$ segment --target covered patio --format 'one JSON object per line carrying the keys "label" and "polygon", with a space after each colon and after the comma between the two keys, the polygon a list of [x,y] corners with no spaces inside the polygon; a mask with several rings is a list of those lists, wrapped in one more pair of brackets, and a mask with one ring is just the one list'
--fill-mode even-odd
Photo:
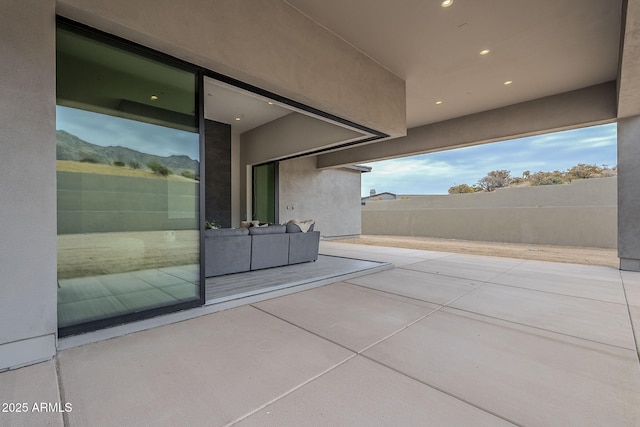
{"label": "covered patio", "polygon": [[[394,268],[348,277],[320,287],[301,287],[301,292],[271,294],[238,307],[81,346],[75,336],[62,340],[56,360],[0,374],[0,391],[4,402],[27,402],[31,413],[0,414],[1,425],[116,425],[120,426],[327,425],[564,425],[640,425],[640,370],[637,341],[640,337],[640,274],[611,268],[324,242],[320,245],[322,254],[394,264]],[[35,402],[71,403],[72,411],[37,413],[30,410]]]}

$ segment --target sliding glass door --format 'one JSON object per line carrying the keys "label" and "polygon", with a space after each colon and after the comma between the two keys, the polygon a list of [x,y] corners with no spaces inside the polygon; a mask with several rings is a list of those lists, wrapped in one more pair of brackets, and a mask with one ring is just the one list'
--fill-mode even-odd
{"label": "sliding glass door", "polygon": [[58,324],[61,335],[94,329],[167,311],[199,305],[202,299],[200,287],[200,146],[198,102],[198,73],[193,69],[64,22],[59,22],[57,32],[57,107],[56,129],[58,224]]}

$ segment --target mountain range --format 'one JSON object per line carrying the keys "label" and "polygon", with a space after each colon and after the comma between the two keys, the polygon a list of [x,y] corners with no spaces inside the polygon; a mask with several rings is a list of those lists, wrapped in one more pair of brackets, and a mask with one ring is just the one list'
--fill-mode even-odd
{"label": "mountain range", "polygon": [[85,141],[78,137],[63,130],[56,130],[56,159],[59,160],[81,161],[94,163],[109,164],[114,164],[114,162],[121,162],[128,164],[134,162],[144,168],[149,163],[154,161],[172,170],[174,173],[179,174],[183,171],[189,171],[197,174],[199,170],[199,162],[190,158],[185,155],[174,155],[166,157],[149,154],[119,146],[110,146],[104,147]]}

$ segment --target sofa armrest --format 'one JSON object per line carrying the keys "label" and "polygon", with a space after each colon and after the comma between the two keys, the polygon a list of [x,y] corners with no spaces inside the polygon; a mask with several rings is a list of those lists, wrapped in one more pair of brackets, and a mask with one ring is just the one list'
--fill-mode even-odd
{"label": "sofa armrest", "polygon": [[305,262],[316,261],[318,257],[320,232],[316,231],[311,231],[304,233],[289,233],[289,258],[288,263],[293,264]]}
{"label": "sofa armrest", "polygon": [[250,267],[251,251],[251,244],[252,238],[247,233],[238,235],[223,235],[226,233],[219,233],[215,236],[205,236],[205,276],[209,277],[240,272],[249,271]]}

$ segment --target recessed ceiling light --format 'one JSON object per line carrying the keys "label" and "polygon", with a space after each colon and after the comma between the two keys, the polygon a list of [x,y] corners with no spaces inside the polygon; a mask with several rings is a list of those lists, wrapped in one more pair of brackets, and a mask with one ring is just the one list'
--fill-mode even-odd
{"label": "recessed ceiling light", "polygon": [[510,85],[514,82],[510,80],[506,81],[505,80],[504,85]]}
{"label": "recessed ceiling light", "polygon": [[240,117],[236,117],[235,119],[236,121],[240,121],[242,119]]}
{"label": "recessed ceiling light", "polygon": [[268,103],[269,105],[273,105],[274,103],[270,101]]}
{"label": "recessed ceiling light", "polygon": [[436,105],[440,105],[444,102],[440,100],[439,100],[435,102]]}
{"label": "recessed ceiling light", "polygon": [[490,52],[490,50],[489,49],[485,49],[481,51],[480,50],[480,55],[484,55],[482,56],[489,54]]}
{"label": "recessed ceiling light", "polygon": [[453,4],[453,0],[444,0],[443,2],[442,0],[441,6],[445,8],[451,6]]}
{"label": "recessed ceiling light", "polygon": [[156,95],[151,95],[150,99],[153,100],[158,100],[158,96]]}

